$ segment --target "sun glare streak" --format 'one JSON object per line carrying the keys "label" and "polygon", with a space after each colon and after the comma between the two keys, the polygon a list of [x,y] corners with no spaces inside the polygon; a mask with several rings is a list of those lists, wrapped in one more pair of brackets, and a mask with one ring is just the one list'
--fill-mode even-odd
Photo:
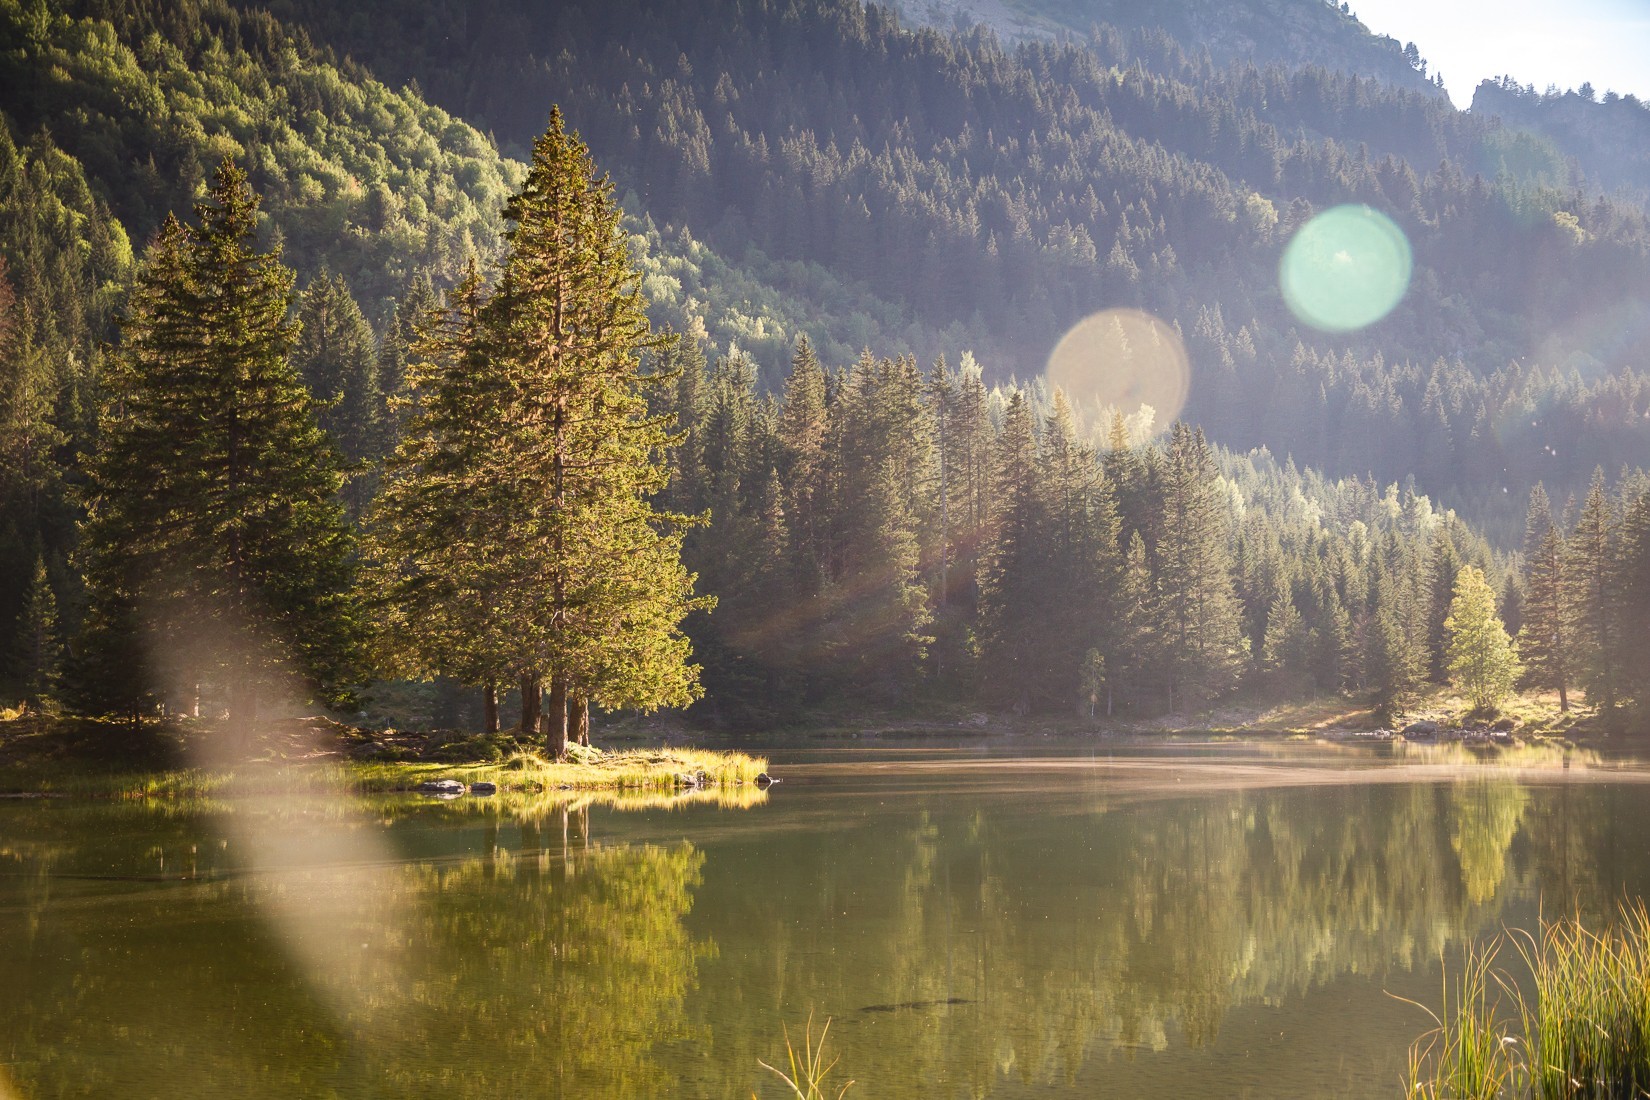
{"label": "sun glare streak", "polygon": [[1109,309],[1089,315],[1066,332],[1049,357],[1046,374],[1049,387],[1062,389],[1076,410],[1088,416],[1113,408],[1127,417],[1135,417],[1147,406],[1155,413],[1155,423],[1163,429],[1176,420],[1185,404],[1190,386],[1189,358],[1179,334],[1161,319],[1136,309]]}
{"label": "sun glare streak", "polygon": [[1412,275],[1413,259],[1407,236],[1390,218],[1366,205],[1350,204],[1327,209],[1312,218],[1296,232],[1282,254],[1279,271],[1280,287],[1288,307],[1300,321],[1324,332],[1345,332],[1363,328],[1384,318],[1404,298]]}
{"label": "sun glare streak", "polygon": [[225,837],[260,884],[261,916],[310,987],[340,1021],[375,1031],[391,1026],[407,985],[399,980],[367,983],[348,980],[371,955],[377,972],[401,977],[411,924],[394,881],[398,857],[379,831],[365,827],[370,820],[360,800],[342,786],[342,777],[305,776],[287,793],[270,794],[267,754],[277,721],[285,736],[309,739],[304,745],[282,741],[277,759],[322,759],[327,753],[311,731],[281,719],[304,712],[295,687],[281,673],[268,671],[269,635],[221,611],[198,624],[188,653],[170,651],[160,630],[149,631],[152,663],[172,699],[193,700],[199,696],[199,654],[211,653],[210,669],[250,669],[262,665],[255,715],[233,716],[188,741],[191,767],[229,776],[219,821]]}

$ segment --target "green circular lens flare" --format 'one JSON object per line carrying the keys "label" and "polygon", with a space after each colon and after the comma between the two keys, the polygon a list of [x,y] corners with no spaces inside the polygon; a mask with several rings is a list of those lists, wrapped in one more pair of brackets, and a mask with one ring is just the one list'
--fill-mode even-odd
{"label": "green circular lens flare", "polygon": [[1285,249],[1280,264],[1280,286],[1289,308],[1300,321],[1324,331],[1341,332],[1362,328],[1385,317],[1406,294],[1412,271],[1412,253],[1405,234],[1391,219],[1367,205],[1341,205],[1318,214],[1298,230]]}

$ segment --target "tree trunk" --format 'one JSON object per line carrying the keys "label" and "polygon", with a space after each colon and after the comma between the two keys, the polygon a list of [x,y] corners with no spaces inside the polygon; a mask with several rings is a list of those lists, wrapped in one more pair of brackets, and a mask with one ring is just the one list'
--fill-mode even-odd
{"label": "tree trunk", "polygon": [[493,681],[489,681],[483,685],[483,704],[485,733],[491,735],[499,732],[499,709],[497,683]]}
{"label": "tree trunk", "polygon": [[590,726],[588,697],[581,695],[575,695],[571,701],[571,736],[579,745],[589,746],[589,732]]}
{"label": "tree trunk", "polygon": [[564,755],[568,745],[567,681],[561,673],[552,674],[544,716],[544,726],[546,751],[552,758]]}
{"label": "tree trunk", "polygon": [[519,727],[522,737],[530,738],[538,727],[540,719],[541,689],[538,675],[523,675],[520,680],[521,709]]}
{"label": "tree trunk", "polygon": [[1561,680],[1558,686],[1560,701],[1561,713],[1567,713],[1569,709],[1569,705],[1566,684]]}

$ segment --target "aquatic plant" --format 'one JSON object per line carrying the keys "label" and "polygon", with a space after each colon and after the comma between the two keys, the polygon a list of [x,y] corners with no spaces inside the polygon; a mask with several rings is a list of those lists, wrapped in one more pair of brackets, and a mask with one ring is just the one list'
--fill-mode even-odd
{"label": "aquatic plant", "polygon": [[[800,1053],[795,1049],[786,1026],[784,1032],[789,1069],[787,1073],[759,1060],[759,1064],[779,1077],[799,1100],[826,1100],[824,1080],[840,1059],[833,1058],[828,1064],[824,1061],[825,1043],[831,1021],[828,1017],[816,1042],[811,1034],[812,1016],[811,1011],[805,1028],[804,1045]],[[855,1082],[850,1079],[836,1093],[837,1100],[841,1099]]]}
{"label": "aquatic plant", "polygon": [[1410,1052],[1406,1096],[1414,1100],[1610,1100],[1650,1096],[1650,916],[1642,902],[1624,907],[1619,925],[1602,931],[1588,930],[1578,918],[1542,923],[1538,934],[1511,932],[1534,995],[1527,997],[1509,973],[1492,967],[1501,942],[1469,952],[1451,997],[1447,976],[1442,1017],[1433,1014],[1436,1027],[1417,1040]]}

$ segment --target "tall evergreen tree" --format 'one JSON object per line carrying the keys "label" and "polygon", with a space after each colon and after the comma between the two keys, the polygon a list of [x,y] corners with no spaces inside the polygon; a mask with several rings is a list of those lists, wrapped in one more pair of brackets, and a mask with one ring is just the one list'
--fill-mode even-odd
{"label": "tall evergreen tree", "polygon": [[[96,602],[135,609],[152,629],[155,655],[183,677],[217,681],[227,689],[235,718],[255,717],[259,690],[287,665],[318,687],[338,688],[356,677],[359,629],[352,602],[352,544],[337,497],[341,479],[290,355],[298,330],[289,313],[293,276],[274,253],[259,252],[255,243],[257,201],[242,171],[226,158],[218,169],[194,230],[168,218],[142,269],[124,322],[122,351],[110,375],[86,523],[87,571]],[[93,616],[109,626],[122,616]]]}
{"label": "tall evergreen tree", "polygon": [[1076,423],[1064,392],[1057,389],[1044,426],[1039,483],[1044,499],[1047,533],[1042,584],[1045,590],[1048,693],[1058,702],[1087,703],[1088,692],[1080,690],[1081,664],[1088,652],[1097,653],[1103,665],[1119,663],[1118,641],[1109,627],[1114,617],[1112,596],[1118,589],[1124,564],[1118,550],[1119,525],[1115,497],[1093,449],[1079,441]]}
{"label": "tall evergreen tree", "polygon": [[[404,423],[397,449],[387,460],[382,493],[368,514],[368,586],[379,627],[378,657],[384,672],[416,678],[448,677],[484,688],[489,726],[495,722],[498,685],[522,678],[528,671],[508,627],[496,613],[513,581],[499,552],[499,517],[510,507],[506,484],[488,476],[491,457],[498,447],[506,394],[492,365],[482,318],[482,279],[473,261],[466,276],[448,294],[444,309],[426,314],[415,330],[407,361],[405,406],[396,413]],[[531,689],[524,698],[526,734],[537,722]]]}
{"label": "tall evergreen tree", "polygon": [[[483,549],[470,549],[493,597],[488,636],[502,639],[491,663],[513,668],[521,678],[524,734],[534,723],[541,682],[547,686],[537,718],[552,754],[585,731],[590,705],[644,708],[688,704],[700,691],[681,622],[687,612],[710,602],[693,597],[694,578],[681,564],[681,530],[689,517],[660,511],[650,502],[667,482],[672,418],[650,411],[646,390],[675,382],[671,376],[644,372],[640,354],[663,343],[651,334],[608,180],[597,175],[584,143],[565,130],[557,109],[546,132],[536,141],[526,181],[506,207],[509,245],[494,294],[479,306],[456,359],[482,376],[470,414],[481,421],[486,447],[465,443],[450,476],[407,453],[402,466],[413,502],[429,495],[423,484],[447,475],[485,491],[490,524]],[[408,548],[391,543],[386,569],[406,569]],[[386,521],[404,528],[405,516]]]}
{"label": "tall evergreen tree", "polygon": [[1619,515],[1606,490],[1602,468],[1596,470],[1581,511],[1568,542],[1568,577],[1576,619],[1575,649],[1578,678],[1586,692],[1588,700],[1604,715],[1615,711],[1621,696],[1620,656],[1621,614],[1619,587]]}
{"label": "tall evergreen tree", "polygon": [[1271,691],[1284,698],[1297,697],[1310,682],[1314,640],[1293,600],[1287,591],[1280,590],[1275,596],[1268,611],[1262,649],[1262,669]]}
{"label": "tall evergreen tree", "polygon": [[1621,527],[1617,579],[1620,607],[1619,663],[1625,695],[1629,696],[1641,712],[1650,707],[1650,489],[1641,482],[1626,487],[1627,500]]}
{"label": "tall evergreen tree", "polygon": [[301,293],[298,315],[300,327],[292,358],[316,403],[319,423],[342,456],[348,476],[343,496],[352,519],[360,517],[374,492],[377,478],[375,467],[383,456],[385,406],[378,376],[379,364],[372,331],[343,277],[321,273]]}
{"label": "tall evergreen tree", "polygon": [[834,520],[824,602],[826,641],[837,675],[856,689],[888,699],[911,687],[929,643],[930,614],[921,570],[932,538],[932,431],[920,373],[912,359],[877,359],[866,352],[854,366],[831,410],[828,440]]}
{"label": "tall evergreen tree", "polygon": [[1531,490],[1524,542],[1524,593],[1521,606],[1523,622],[1516,638],[1529,681],[1537,686],[1555,689],[1559,693],[1561,712],[1569,709],[1568,688],[1573,675],[1574,616],[1572,606],[1573,586],[1568,583],[1567,554],[1564,537],[1554,522],[1545,489],[1539,484]]}
{"label": "tall evergreen tree", "polygon": [[1161,531],[1157,549],[1158,629],[1163,633],[1169,703],[1172,709],[1180,698],[1212,699],[1233,686],[1247,659],[1248,643],[1242,632],[1240,610],[1233,584],[1229,542],[1229,517],[1219,473],[1202,432],[1178,422],[1173,426],[1163,477]]}
{"label": "tall evergreen tree", "polygon": [[1001,434],[996,441],[992,497],[995,507],[982,566],[980,625],[983,685],[987,697],[1008,701],[1020,712],[1028,711],[1048,687],[1042,664],[1047,593],[1045,569],[1047,518],[1039,480],[1038,455],[1031,413],[1023,392],[1015,392],[1010,398]]}
{"label": "tall evergreen tree", "polygon": [[1428,660],[1428,678],[1441,685],[1449,678],[1447,653],[1449,632],[1445,626],[1455,595],[1457,577],[1462,567],[1461,557],[1448,524],[1441,521],[1434,531],[1426,555],[1426,594],[1424,604],[1426,619],[1425,642]]}
{"label": "tall evergreen tree", "polygon": [[30,708],[40,708],[54,699],[62,660],[62,646],[56,600],[43,557],[37,557],[14,644],[13,665],[18,671],[23,700]]}
{"label": "tall evergreen tree", "polygon": [[1422,649],[1412,641],[1403,621],[1402,606],[1387,572],[1377,563],[1369,594],[1369,602],[1364,631],[1363,663],[1363,681],[1376,714],[1384,720],[1393,720],[1412,702],[1424,677],[1425,665]]}

